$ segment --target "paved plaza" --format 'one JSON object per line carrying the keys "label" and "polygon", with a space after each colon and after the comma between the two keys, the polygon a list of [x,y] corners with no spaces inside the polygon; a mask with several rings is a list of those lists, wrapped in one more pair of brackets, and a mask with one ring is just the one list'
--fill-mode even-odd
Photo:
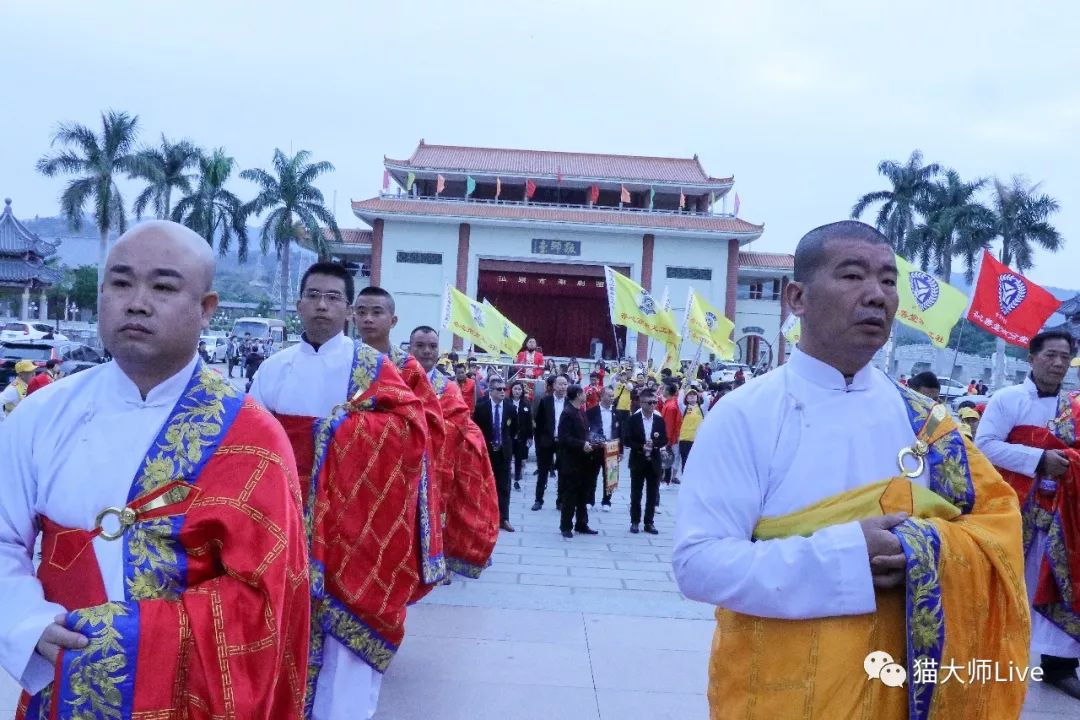
{"label": "paved plaza", "polygon": [[[658,536],[629,534],[626,488],[616,494],[612,513],[593,512],[590,522],[601,534],[564,540],[559,534],[552,487],[542,511],[530,512],[535,477],[529,464],[523,491],[512,494],[511,521],[518,532],[501,534],[492,565],[478,581],[455,578],[452,585],[438,588],[409,612],[406,640],[384,680],[377,720],[705,720],[708,714],[705,696],[708,652],[713,628],[711,608],[682,598],[673,581],[670,562],[673,515],[678,495],[677,485],[661,491],[661,513],[657,517]],[[1080,704],[1036,683],[1030,691],[1023,720],[1080,717]],[[15,682],[0,672],[0,720],[12,718],[17,696]]]}

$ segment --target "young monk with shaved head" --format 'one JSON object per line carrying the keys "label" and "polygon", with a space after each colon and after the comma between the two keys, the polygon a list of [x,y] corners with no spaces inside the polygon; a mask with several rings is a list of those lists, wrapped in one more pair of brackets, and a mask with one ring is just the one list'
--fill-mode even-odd
{"label": "young monk with shaved head", "polygon": [[[28,397],[0,431],[0,472],[6,488],[0,496],[0,591],[6,611],[0,615],[0,664],[24,687],[18,718],[108,717],[197,717],[298,718],[302,715],[309,625],[308,569],[295,466],[288,438],[273,418],[202,363],[195,348],[217,305],[212,251],[201,237],[174,222],[141,223],[120,238],[108,256],[100,298],[100,335],[115,360],[48,386]],[[40,533],[41,563],[35,574],[32,554]]]}

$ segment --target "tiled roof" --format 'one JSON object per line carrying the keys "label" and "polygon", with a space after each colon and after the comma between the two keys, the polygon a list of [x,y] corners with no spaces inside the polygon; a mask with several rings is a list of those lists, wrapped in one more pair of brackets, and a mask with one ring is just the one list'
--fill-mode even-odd
{"label": "tiled roof", "polygon": [[41,284],[50,285],[60,282],[62,275],[61,271],[47,266],[26,261],[20,258],[0,258],[0,282],[13,282],[24,283],[30,280],[36,280]]}
{"label": "tiled roof", "polygon": [[633,183],[660,183],[731,186],[733,178],[712,178],[705,172],[696,156],[691,158],[649,157],[624,155],[432,145],[421,142],[408,161],[385,159],[385,164],[416,169],[453,171],[555,178],[560,174],[565,178],[605,179]]}
{"label": "tiled roof", "polygon": [[751,267],[794,270],[794,255],[760,252],[745,251],[739,253],[738,262],[740,267]]}
{"label": "tiled roof", "polygon": [[[373,238],[373,234],[371,230],[356,228],[339,228],[343,244],[371,244]],[[323,228],[323,233],[326,240],[331,242],[335,241],[329,228]]]}
{"label": "tiled roof", "polygon": [[5,206],[0,218],[0,255],[19,256],[32,253],[40,257],[48,257],[55,253],[58,243],[52,243],[45,241],[29,230],[15,218],[12,212],[10,199],[5,199]]}
{"label": "tiled roof", "polygon": [[728,216],[688,213],[673,213],[543,206],[519,203],[492,203],[444,200],[429,200],[410,198],[377,197],[352,203],[354,213],[364,219],[393,215],[421,215],[453,218],[531,221],[538,222],[620,226],[651,229],[746,235],[746,240],[753,240],[762,233],[764,225],[756,225]]}

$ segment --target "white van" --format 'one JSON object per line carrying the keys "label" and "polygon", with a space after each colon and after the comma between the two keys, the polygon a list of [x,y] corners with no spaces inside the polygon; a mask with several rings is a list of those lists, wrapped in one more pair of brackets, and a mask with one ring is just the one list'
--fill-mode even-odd
{"label": "white van", "polygon": [[243,341],[248,333],[252,339],[263,340],[272,339],[276,349],[281,349],[288,339],[288,333],[284,322],[278,319],[257,317],[238,318],[234,323],[231,334]]}

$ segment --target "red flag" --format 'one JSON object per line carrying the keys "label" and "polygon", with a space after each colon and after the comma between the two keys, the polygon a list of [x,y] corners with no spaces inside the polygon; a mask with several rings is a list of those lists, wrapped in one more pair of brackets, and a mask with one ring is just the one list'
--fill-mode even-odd
{"label": "red flag", "polygon": [[561,168],[557,168],[557,185],[561,185],[562,180],[563,176],[561,172]]}
{"label": "red flag", "polygon": [[1015,273],[985,250],[967,319],[983,329],[1015,345],[1027,348],[1031,337],[1040,330],[1061,304],[1051,293],[1023,276]]}
{"label": "red flag", "polygon": [[389,171],[384,169],[383,182],[382,186],[383,190],[388,190],[390,183],[390,176]]}
{"label": "red flag", "polygon": [[631,198],[630,193],[623,184],[621,187],[620,202],[625,203],[631,203]]}
{"label": "red flag", "polygon": [[526,179],[526,198],[531,199],[536,192],[537,187],[535,183],[530,179]]}
{"label": "red flag", "polygon": [[440,173],[437,177],[436,195],[440,195],[445,188],[445,179]]}
{"label": "red flag", "polygon": [[501,192],[501,178],[496,178],[496,184],[495,199],[499,199]]}
{"label": "red flag", "polygon": [[592,204],[596,204],[598,201],[600,190],[597,184],[591,185],[589,197]]}

